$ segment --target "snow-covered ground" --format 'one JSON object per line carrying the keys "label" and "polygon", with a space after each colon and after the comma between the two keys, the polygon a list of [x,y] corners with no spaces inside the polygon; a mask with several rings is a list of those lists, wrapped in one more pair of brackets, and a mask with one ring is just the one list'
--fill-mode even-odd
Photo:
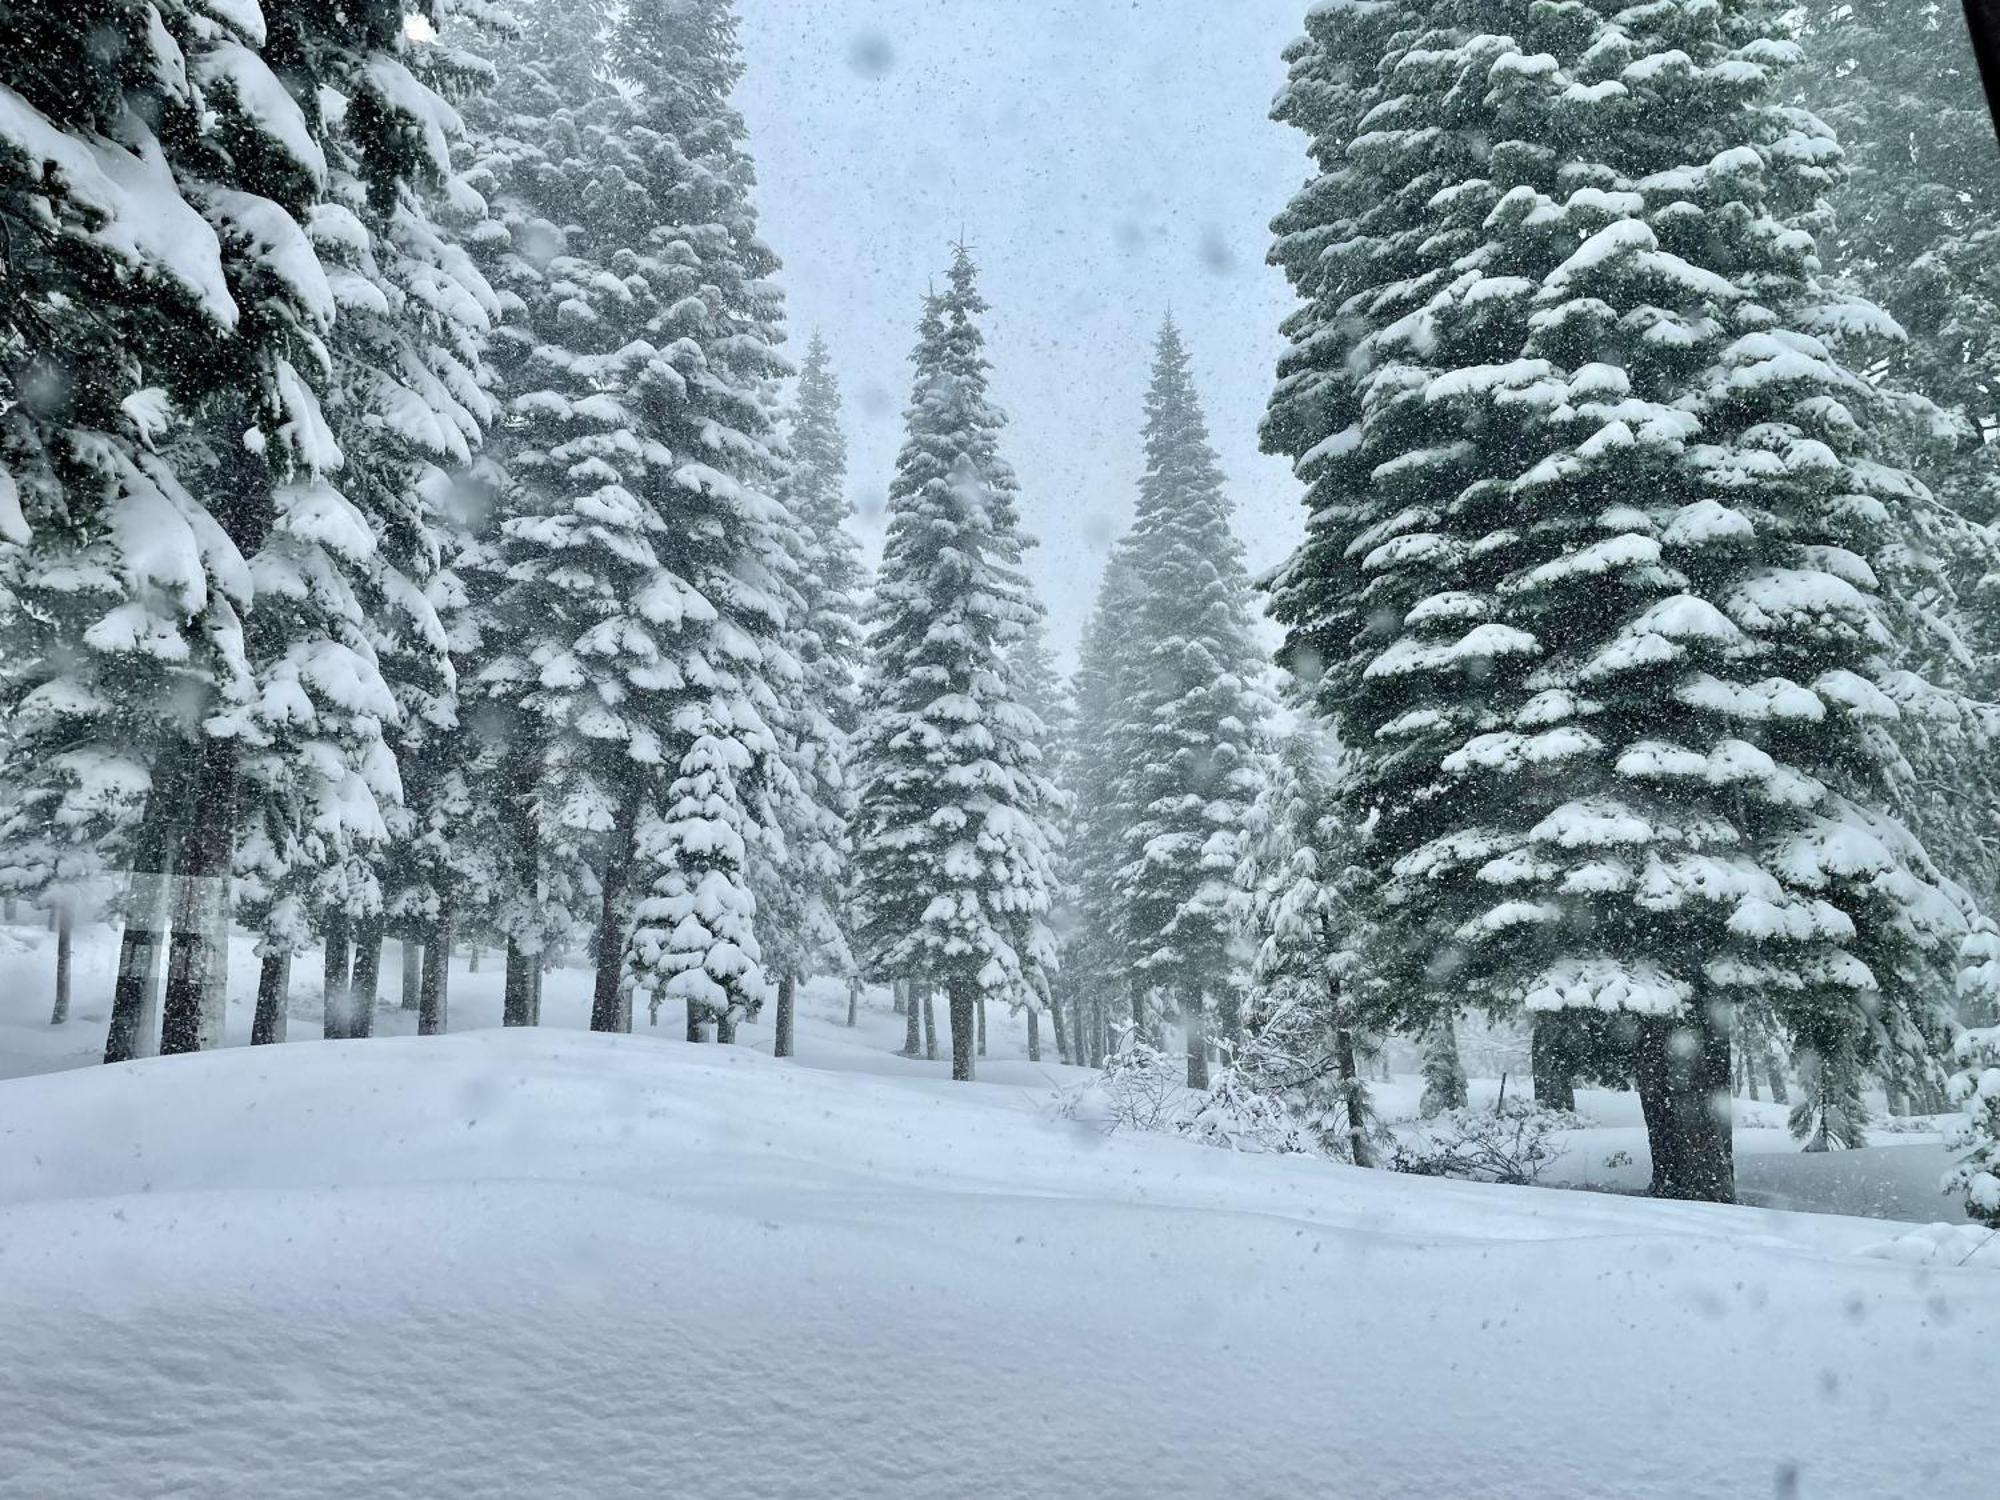
{"label": "snow-covered ground", "polygon": [[[1407,1178],[1096,1131],[1050,1117],[1050,1087],[1081,1074],[1021,1059],[1021,1036],[997,1018],[982,1087],[952,1087],[937,1066],[894,1057],[901,1021],[874,1009],[850,1032],[831,993],[809,997],[796,1062],[773,1061],[761,1027],[738,1049],[689,1048],[672,1028],[613,1039],[581,1032],[585,975],[552,976],[542,1030],[298,1045],[48,1072],[101,1046],[101,986],[80,972],[77,1020],[49,1028],[42,966],[0,958],[1,1060],[0,1117],[0,1496],[1105,1496],[1984,1497],[1990,1486],[1947,1437],[1988,1424],[2000,1277],[1982,1262],[1909,1264],[1865,1254],[1902,1231],[1878,1221]],[[498,1018],[498,973],[455,977],[453,1024],[487,1028]]]}

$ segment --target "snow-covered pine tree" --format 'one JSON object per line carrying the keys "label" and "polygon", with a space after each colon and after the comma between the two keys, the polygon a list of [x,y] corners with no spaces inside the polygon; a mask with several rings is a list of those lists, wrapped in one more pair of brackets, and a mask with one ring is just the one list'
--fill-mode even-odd
{"label": "snow-covered pine tree", "polygon": [[1361,1049],[1349,987],[1361,967],[1361,883],[1365,878],[1354,861],[1356,837],[1343,824],[1334,788],[1340,774],[1317,722],[1309,718],[1287,729],[1274,752],[1264,757],[1265,773],[1255,802],[1244,817],[1239,883],[1248,896],[1241,917],[1255,950],[1243,1040],[1230,1062],[1237,1079],[1255,1094],[1278,1099],[1324,1146],[1358,1165],[1371,1165],[1372,1108],[1359,1064]]}
{"label": "snow-covered pine tree", "polygon": [[963,246],[954,255],[946,291],[928,297],[921,322],[906,436],[890,491],[890,521],[871,624],[867,713],[858,755],[863,769],[857,844],[872,968],[944,990],[949,1004],[953,1079],[973,1078],[975,1015],[983,996],[1031,1008],[1042,1004],[1035,979],[1055,962],[1046,922],[1051,902],[1049,813],[1056,794],[1040,766],[1041,726],[1019,701],[1008,653],[1039,609],[1019,566],[1024,544],[1016,511],[1016,480],[997,448],[1005,418],[990,400],[975,268]]}
{"label": "snow-covered pine tree", "polygon": [[1063,904],[1058,914],[1063,980],[1073,1000],[1076,1059],[1098,1067],[1128,1029],[1134,1041],[1148,1040],[1144,989],[1133,982],[1133,961],[1121,921],[1120,877],[1126,817],[1116,795],[1129,760],[1123,737],[1122,701],[1132,689],[1135,638],[1126,625],[1138,602],[1125,553],[1117,548],[1108,560],[1093,611],[1082,639],[1072,693],[1075,704],[1074,728],[1058,769],[1071,814],[1059,865]]}
{"label": "snow-covered pine tree", "polygon": [[1426,1027],[1469,1000],[1492,1010],[1608,1012],[1621,1023],[1645,1108],[1656,1194],[1725,1199],[1734,1193],[1726,1100],[1731,1007],[1761,1001],[1816,1056],[1871,1059],[1932,1030],[1921,971],[1965,926],[1922,848],[1886,810],[1898,707],[1876,684],[1896,666],[1876,557],[1894,545],[1915,486],[1875,456],[1878,393],[1839,361],[1822,334],[1870,314],[1822,285],[1813,237],[1840,172],[1838,148],[1819,121],[1772,99],[1796,53],[1769,5],[1695,0],[1629,8],[1437,1],[1321,7],[1310,16],[1276,115],[1307,130],[1320,172],[1278,220],[1275,255],[1302,296],[1265,432],[1310,486],[1308,539],[1274,585],[1291,661],[1357,758],[1350,800],[1379,889],[1386,1018]]}
{"label": "snow-covered pine tree", "polygon": [[[401,0],[381,0],[340,16],[274,7],[269,49],[294,80],[313,80],[290,121],[319,151],[308,183],[287,182],[290,213],[310,224],[333,334],[322,354],[328,399],[317,459],[323,472],[340,469],[340,485],[281,483],[271,527],[251,562],[259,596],[247,633],[261,698],[238,722],[239,774],[253,833],[244,843],[245,917],[259,925],[264,959],[259,998],[282,1014],[282,985],[305,912],[316,915],[325,947],[325,1031],[330,1036],[367,1034],[369,1011],[353,1006],[353,979],[372,992],[384,925],[377,858],[404,800],[398,750],[414,765],[421,736],[436,740],[450,725],[453,682],[447,639],[429,592],[439,572],[441,540],[452,528],[446,465],[466,466],[492,411],[477,374],[477,338],[494,301],[468,259],[433,224],[429,210],[454,175],[449,142],[459,132],[456,111],[411,72],[404,55],[412,45]],[[219,97],[225,119],[256,117],[273,103],[226,73]],[[424,60],[429,73],[458,87],[480,70],[466,54],[438,50]],[[475,215],[481,206],[461,190],[452,211]],[[426,722],[407,737],[412,712]]]}
{"label": "snow-covered pine tree", "polygon": [[1133,526],[1120,543],[1134,591],[1133,608],[1119,627],[1130,634],[1131,675],[1117,703],[1125,761],[1116,796],[1121,813],[1120,915],[1134,961],[1134,980],[1176,1009],[1185,1028],[1189,1087],[1206,1088],[1210,1022],[1235,1039],[1243,964],[1235,948],[1234,880],[1240,857],[1240,822],[1257,791],[1255,737],[1266,712],[1256,690],[1263,668],[1251,629],[1251,586],[1180,333],[1169,318],[1158,338],[1144,430],[1146,465]]}
{"label": "snow-covered pine tree", "polygon": [[[489,677],[524,686],[518,702],[535,717],[555,825],[586,850],[597,880],[595,1028],[623,1029],[633,995],[682,998],[726,1028],[761,1001],[747,866],[779,768],[769,679],[785,671],[782,631],[789,564],[778,541],[787,516],[768,488],[780,475],[772,453],[772,384],[783,376],[774,258],[756,237],[751,164],[729,95],[740,68],[733,13],[724,0],[624,7],[602,51],[622,87],[592,90],[539,125],[542,148],[521,153],[510,182],[517,276],[501,282],[522,304],[507,337],[523,349],[508,369],[510,407],[532,431],[514,445],[510,464],[519,483],[499,553],[511,582],[500,608],[518,627]],[[575,70],[576,53],[565,47],[556,72]],[[633,913],[627,880],[642,894]]]}
{"label": "snow-covered pine tree", "polygon": [[1952,1080],[1951,1097],[1964,1114],[1951,1135],[1951,1143],[1964,1152],[1945,1181],[1946,1190],[1962,1193],[1969,1217],[2000,1230],[2000,1028],[1971,1028],[1960,1036],[1956,1049],[1960,1070]]}
{"label": "snow-covered pine tree", "polygon": [[[298,50],[310,28],[284,7],[256,8],[106,3],[57,14],[35,6],[10,16],[5,105],[7,217],[33,239],[9,284],[8,343],[20,357],[9,378],[7,483],[36,539],[18,559],[14,587],[35,630],[9,654],[16,701],[43,741],[23,753],[39,774],[61,776],[104,823],[134,875],[107,1058],[121,1059],[147,1043],[149,994],[172,920],[162,1049],[187,1050],[217,1039],[224,970],[221,938],[235,820],[238,743],[256,734],[257,707],[242,629],[253,586],[245,559],[289,527],[340,529],[322,479],[340,459],[317,408],[332,299],[302,225],[325,181],[316,78]],[[179,894],[170,914],[164,873],[171,867]],[[57,347],[68,353],[61,372],[46,363]]]}
{"label": "snow-covered pine tree", "polygon": [[[1046,619],[1039,614],[1027,624],[1009,655],[1018,698],[1041,725],[1042,768],[1056,795],[1048,814],[1051,830],[1052,905],[1048,925],[1059,956],[1065,947],[1062,928],[1069,915],[1065,852],[1068,841],[1059,826],[1074,810],[1062,783],[1074,728],[1074,706],[1048,645]],[[1071,982],[1066,976],[1059,980],[1055,972],[1043,971],[1039,980],[1061,1062],[1069,1063],[1071,1053],[1064,994]],[[1041,1010],[1027,1010],[1029,1061],[1040,1060]]]}
{"label": "snow-covered pine tree", "polygon": [[766,967],[778,980],[773,1053],[792,1055],[797,986],[816,972],[858,978],[846,932],[852,877],[849,833],[854,799],[848,762],[859,719],[860,626],[858,616],[863,567],[858,542],[847,529],[846,446],[840,423],[840,395],[825,342],[815,334],[801,372],[790,422],[790,462],[782,489],[795,522],[781,536],[792,555],[796,595],[790,606],[786,645],[799,670],[777,685],[781,706],[775,725],[791,780],[777,809],[783,849],[767,849],[752,866]]}
{"label": "snow-covered pine tree", "polygon": [[772,278],[779,262],[758,235],[746,126],[729,98],[743,70],[733,0],[656,0],[627,7],[619,27],[618,65],[636,87],[638,115],[624,131],[631,181],[645,183],[656,208],[648,253],[633,265],[659,300],[645,332],[661,351],[639,391],[657,416],[656,435],[675,455],[656,500],[680,535],[666,556],[686,590],[678,643],[680,687],[672,702],[670,753],[678,773],[658,814],[641,819],[635,842],[648,892],[640,901],[628,959],[635,989],[676,998],[716,1018],[720,1041],[764,999],[746,846],[781,837],[780,809],[795,779],[773,727],[783,715],[777,689],[801,676],[787,637],[788,613],[799,608],[795,570],[784,540],[798,525],[776,490],[784,475],[777,388],[791,370],[780,354],[784,302]]}
{"label": "snow-covered pine tree", "polygon": [[1986,448],[2000,429],[2000,173],[1996,173],[1994,134],[1960,6],[1947,0],[1808,0],[1802,7],[1807,64],[1795,81],[1801,100],[1832,128],[1843,147],[1847,175],[1832,199],[1835,213],[1819,240],[1828,269],[1852,281],[1896,320],[1905,335],[1883,354],[1888,384],[1930,398],[1957,419],[1945,432],[1946,448],[1926,454],[1925,482],[1956,511],[1986,522],[2000,513],[2000,482]]}
{"label": "snow-covered pine tree", "polygon": [[517,28],[496,6],[433,7],[431,35],[406,48],[411,73],[430,93],[402,90],[411,108],[422,106],[425,149],[411,174],[382,188],[362,180],[358,153],[338,152],[332,198],[345,215],[322,210],[315,223],[343,305],[333,341],[336,376],[331,412],[348,459],[347,489],[362,500],[378,544],[365,596],[379,657],[400,711],[388,739],[400,773],[401,795],[386,806],[389,857],[332,882],[325,907],[351,921],[354,961],[343,1014],[329,993],[329,1019],[350,1035],[366,1034],[376,993],[382,944],[390,926],[418,935],[441,928],[456,912],[483,921],[492,885],[498,821],[490,804],[472,794],[483,748],[463,719],[460,671],[484,661],[475,577],[483,562],[481,530],[492,484],[479,470],[481,447],[498,414],[485,352],[500,302],[463,241],[476,242],[488,220],[486,204],[465,178],[473,154],[457,106],[478,100],[494,71],[474,47],[507,45]]}
{"label": "snow-covered pine tree", "polygon": [[[1889,560],[1907,609],[1899,631],[1933,688],[1899,696],[1912,772],[1898,786],[1900,801],[1941,867],[1989,906],[2000,893],[2000,789],[1991,772],[2000,719],[1992,704],[2000,695],[2000,546],[1990,526],[2000,515],[2000,478],[1991,447],[2000,430],[2000,187],[1992,127],[1960,7],[1945,0],[1882,0],[1866,5],[1816,0],[1802,8],[1808,65],[1795,80],[1800,97],[1835,129],[1849,167],[1820,247],[1830,272],[1892,315],[1898,327],[1842,350],[1847,360],[1905,401],[1904,420],[1886,432],[1898,464],[1922,475],[1929,494],[1913,498],[1902,555]],[[1918,1095],[1940,1104],[1933,1077],[1887,1079],[1892,1103]]]}
{"label": "snow-covered pine tree", "polygon": [[[509,573],[525,556],[509,527],[540,504],[535,487],[546,447],[562,437],[550,419],[562,410],[541,399],[555,379],[576,395],[588,394],[588,366],[568,367],[560,317],[566,295],[556,289],[582,263],[564,253],[565,225],[575,207],[565,185],[585,178],[579,119],[611,89],[603,67],[609,4],[592,0],[567,6],[535,5],[524,10],[519,44],[500,52],[494,87],[467,100],[469,186],[488,205],[489,217],[464,227],[465,246],[494,289],[500,310],[481,352],[507,416],[490,433],[475,477],[485,499],[470,551],[456,569],[470,600],[464,617],[477,626],[477,642],[454,649],[461,689],[461,717],[477,740],[475,779],[487,795],[494,869],[489,920],[508,947],[503,1019],[513,1026],[532,1022],[540,976],[551,954],[574,944],[591,883],[586,834],[563,821],[560,766],[553,756],[563,742],[537,705],[534,654],[549,629],[543,590],[525,587]],[[438,910],[426,901],[398,920],[405,944],[419,943]],[[579,300],[569,310],[578,320],[586,310]]]}
{"label": "snow-covered pine tree", "polygon": [[1457,1040],[1455,1015],[1448,1009],[1439,1011],[1426,1025],[1423,1037],[1422,1072],[1424,1087],[1420,1102],[1420,1115],[1427,1120],[1447,1111],[1464,1108],[1469,1101],[1468,1082]]}

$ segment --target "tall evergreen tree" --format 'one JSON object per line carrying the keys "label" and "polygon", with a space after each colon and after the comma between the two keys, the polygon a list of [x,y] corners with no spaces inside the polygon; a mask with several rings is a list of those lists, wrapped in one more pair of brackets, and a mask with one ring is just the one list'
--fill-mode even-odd
{"label": "tall evergreen tree", "polygon": [[1125,551],[1117,548],[1109,558],[1082,642],[1072,691],[1075,707],[1072,735],[1059,768],[1071,815],[1060,865],[1064,900],[1059,916],[1064,982],[1074,998],[1073,1032],[1077,1060],[1097,1066],[1128,1030],[1135,1040],[1146,1040],[1145,988],[1134,979],[1135,965],[1122,920],[1123,837],[1128,822],[1116,793],[1129,763],[1122,706],[1135,681],[1136,636],[1125,627],[1137,604],[1136,590]]}
{"label": "tall evergreen tree", "polygon": [[1913,773],[1898,791],[1941,867],[1990,904],[2000,893],[2000,787],[1989,774],[2000,718],[1989,705],[2000,696],[2000,548],[1990,524],[2000,517],[2000,478],[1992,445],[2000,433],[2000,160],[1960,6],[1940,0],[1882,0],[1866,5],[1814,0],[1801,9],[1808,65],[1795,80],[1796,93],[1836,131],[1847,166],[1820,249],[1830,271],[1894,318],[1886,330],[1864,321],[1842,353],[1873,380],[1903,397],[1903,420],[1887,432],[1897,463],[1921,474],[1936,503],[1916,496],[1903,529],[1911,565],[1899,568],[1910,608],[1901,626],[1926,677],[1960,696],[1940,703],[1935,692],[1904,701]]}
{"label": "tall evergreen tree", "polygon": [[975,266],[960,247],[944,291],[928,298],[921,323],[907,433],[890,491],[890,521],[870,634],[869,718],[862,732],[859,854],[872,963],[880,972],[942,986],[950,1004],[953,1079],[973,1078],[975,1015],[985,997],[1032,1008],[1042,1004],[1036,979],[1055,961],[1047,920],[1051,902],[1049,813],[1056,795],[1040,764],[1041,726],[1021,703],[1009,652],[1040,610],[1019,567],[1024,545],[1016,509],[1016,480],[997,450],[1004,417],[990,401]]}
{"label": "tall evergreen tree", "polygon": [[[543,149],[521,154],[520,304],[510,402],[535,433],[512,454],[519,489],[499,553],[511,584],[499,607],[518,626],[492,678],[520,685],[519,704],[534,718],[555,824],[586,854],[597,885],[595,1028],[628,1026],[632,996],[681,999],[727,1031],[762,1000],[749,873],[753,845],[775,825],[774,798],[783,778],[771,682],[796,669],[781,639],[793,582],[781,539],[790,518],[770,491],[782,473],[773,451],[773,384],[784,375],[775,258],[757,237],[743,122],[728,101],[741,67],[733,10],[724,0],[648,0],[611,16],[605,55],[620,87],[591,90],[542,125]],[[574,50],[564,49],[549,80],[577,67]]]}
{"label": "tall evergreen tree", "polygon": [[1116,797],[1122,813],[1120,895],[1137,981],[1176,1007],[1186,1030],[1189,1087],[1207,1087],[1209,1026],[1216,1017],[1234,1038],[1244,965],[1235,949],[1234,881],[1241,854],[1241,822],[1258,789],[1255,737],[1265,712],[1256,692],[1261,667],[1250,624],[1251,587],[1181,336],[1170,319],[1160,334],[1146,407],[1144,472],[1134,525],[1121,544],[1134,590],[1134,608],[1118,627],[1131,633],[1131,677],[1116,706],[1124,722],[1121,749],[1127,758]]}
{"label": "tall evergreen tree", "polygon": [[1624,8],[1396,0],[1314,11],[1276,115],[1306,130],[1320,171],[1278,220],[1275,256],[1302,297],[1265,431],[1267,447],[1291,457],[1310,489],[1308,538],[1274,586],[1290,659],[1357,758],[1350,802],[1378,888],[1387,1017],[1428,1026],[1470,1000],[1493,1010],[1606,1012],[1619,1020],[1644,1104],[1657,1194],[1726,1199],[1734,1193],[1726,1098],[1732,1007],[1766,1003],[1806,1051],[1838,1060],[1924,1047],[1938,1026],[1925,969],[1965,926],[1920,844],[1887,812],[1899,707],[1882,688],[1897,666],[1884,559],[1918,488],[1877,456],[1883,400],[1830,346],[1831,332],[1880,315],[1824,285],[1813,242],[1840,157],[1826,127],[1773,97],[1797,50],[1768,6],[1741,0]]}
{"label": "tall evergreen tree", "polygon": [[859,712],[861,558],[858,542],[845,527],[850,508],[845,494],[846,444],[840,425],[840,394],[824,341],[815,335],[803,366],[790,425],[790,462],[783,488],[795,524],[782,533],[792,559],[797,596],[791,607],[786,642],[798,670],[778,685],[781,708],[775,725],[791,780],[778,809],[783,848],[768,848],[753,868],[761,945],[779,987],[774,1049],[779,1056],[791,1055],[796,992],[801,979],[821,971],[856,978],[855,963],[846,934],[852,878],[849,832],[854,802],[849,763]]}
{"label": "tall evergreen tree", "polygon": [[1360,1065],[1362,1048],[1352,987],[1361,969],[1363,874],[1355,862],[1355,835],[1344,823],[1335,790],[1340,774],[1318,725],[1310,720],[1289,731],[1268,759],[1263,785],[1245,820],[1244,854],[1237,877],[1247,896],[1243,922],[1255,949],[1244,1041],[1231,1063],[1238,1077],[1260,1094],[1278,1099],[1323,1146],[1362,1166],[1372,1164],[1372,1109]]}

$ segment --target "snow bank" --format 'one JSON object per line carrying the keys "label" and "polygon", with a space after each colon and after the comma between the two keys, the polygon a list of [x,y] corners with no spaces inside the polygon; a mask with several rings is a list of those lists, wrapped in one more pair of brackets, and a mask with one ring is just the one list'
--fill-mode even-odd
{"label": "snow bank", "polygon": [[1675,1496],[1762,1494],[1788,1473],[1812,1496],[1975,1496],[1984,1486],[1934,1436],[1983,1423],[2000,1277],[1862,1258],[1881,1224],[1406,1178],[1099,1132],[1046,1119],[1025,1087],[951,1087],[925,1066],[880,1057],[885,1076],[812,1070],[747,1051],[542,1030],[244,1049],[0,1082],[0,1491],[27,1496],[612,1495],[733,1496]]}

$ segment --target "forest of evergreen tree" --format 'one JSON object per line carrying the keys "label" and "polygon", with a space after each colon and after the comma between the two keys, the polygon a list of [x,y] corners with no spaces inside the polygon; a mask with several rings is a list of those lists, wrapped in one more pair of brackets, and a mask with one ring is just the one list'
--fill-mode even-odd
{"label": "forest of evergreen tree", "polygon": [[1967,1114],[1958,1184],[1977,1218],[2000,1210],[2000,162],[1959,7],[1935,1],[1328,0],[1306,9],[1274,117],[1304,138],[1306,180],[1274,213],[1271,258],[1295,296],[1260,438],[1304,487],[1301,540],[1275,572],[1253,577],[1172,287],[1112,289],[1161,320],[1127,439],[1142,473],[1078,646],[1052,640],[1011,446],[1032,442],[996,400],[977,255],[938,225],[937,281],[911,294],[907,390],[879,562],[854,525],[839,350],[815,334],[795,359],[778,252],[762,239],[734,0],[0,0],[0,894],[58,931],[55,1020],[70,1016],[70,935],[87,920],[119,931],[105,1061],[220,1046],[232,929],[255,939],[256,1043],[285,1042],[296,968],[317,963],[325,1037],[367,1038],[386,1002],[446,1032],[454,948],[504,953],[506,1025],[533,1026],[556,965],[590,969],[593,1030],[666,1025],[707,1044],[767,1011],[785,1057],[808,981],[892,993],[909,1051],[974,1080],[989,1021],[1078,1066],[1170,1068],[1213,1114],[1276,1114],[1334,1158],[1384,1162],[1366,1080],[1391,1041],[1421,1055],[1431,1113],[1466,1105],[1459,1029],[1475,1017],[1525,1037],[1537,1105],[1570,1110],[1580,1081],[1637,1091],[1659,1196],[1733,1200],[1730,1097],[1768,1085],[1807,1150],[1863,1144],[1871,1111]]}

